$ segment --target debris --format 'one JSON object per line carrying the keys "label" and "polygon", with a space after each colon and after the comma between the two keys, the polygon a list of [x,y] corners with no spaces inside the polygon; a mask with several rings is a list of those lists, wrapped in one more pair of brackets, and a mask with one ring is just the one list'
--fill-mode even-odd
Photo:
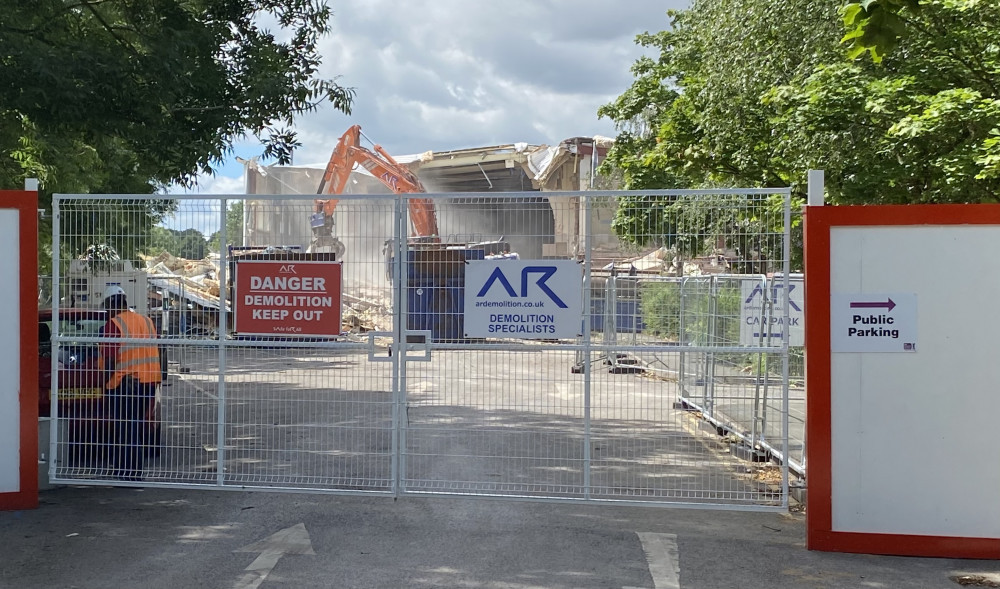
{"label": "debris", "polygon": [[988,577],[984,575],[961,575],[951,577],[952,581],[962,586],[985,587],[1000,588],[1000,579]]}
{"label": "debris", "polygon": [[[142,257],[153,283],[172,291],[176,295],[198,305],[218,309],[220,293],[219,272],[220,259],[216,254],[201,260],[188,260],[165,252],[155,256]],[[351,293],[342,293],[342,328],[346,333],[361,334],[373,331],[392,331],[391,293],[388,289],[360,288]],[[192,322],[197,319],[192,315]]]}
{"label": "debris", "polygon": [[388,295],[382,295],[379,301],[371,298],[372,293],[365,297],[354,296],[344,293],[342,297],[344,303],[342,319],[342,328],[349,333],[359,334],[374,331],[390,331],[392,327],[391,301]]}
{"label": "debris", "polygon": [[752,478],[757,482],[767,484],[781,484],[782,480],[781,466],[766,466],[757,468],[753,473]]}

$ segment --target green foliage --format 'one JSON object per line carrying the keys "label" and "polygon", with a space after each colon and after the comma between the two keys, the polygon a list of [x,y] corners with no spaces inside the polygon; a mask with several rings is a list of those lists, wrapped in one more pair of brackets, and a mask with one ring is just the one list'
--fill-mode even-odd
{"label": "green foliage", "polygon": [[1000,123],[1000,94],[1000,30],[987,24],[1000,18],[999,6],[955,1],[921,2],[921,9],[909,21],[909,33],[878,67],[845,59],[815,68],[808,76],[766,93],[763,104],[774,109],[773,123],[787,132],[784,158],[805,164],[825,153],[829,196],[833,202],[849,204],[962,203],[996,202],[1000,189],[996,165],[1000,158],[1000,147],[993,139]]}
{"label": "green foliage", "polygon": [[[646,334],[665,340],[703,346],[737,346],[740,342],[741,322],[743,318],[743,294],[740,282],[721,279],[713,283],[710,278],[704,277],[683,283],[679,280],[641,281],[639,290],[640,304]],[[766,354],[734,352],[723,353],[717,352],[714,357],[722,365],[727,365],[741,371],[759,374],[766,372],[777,373],[781,368],[781,362],[770,361]],[[793,376],[802,374],[803,348],[792,348],[790,352]]]}
{"label": "green foliage", "polygon": [[847,57],[854,59],[868,52],[875,63],[880,63],[884,55],[896,47],[901,39],[906,36],[905,14],[915,12],[919,9],[920,0],[862,0],[848,2],[840,9],[844,25],[847,32],[841,40],[848,45]]}
{"label": "green foliage", "polygon": [[[243,230],[244,203],[243,200],[229,203],[226,218],[226,235],[227,245],[241,246],[244,245]],[[220,252],[220,232],[217,231],[212,233],[208,240],[208,246],[211,251]]]}
{"label": "green foliage", "polygon": [[[629,189],[791,186],[796,203],[804,197],[807,169],[826,169],[828,201],[837,204],[996,202],[1000,191],[1000,91],[1000,7],[999,3],[967,0],[871,0],[850,3],[841,10],[833,3],[794,0],[778,3],[755,0],[694,0],[689,10],[671,14],[671,30],[639,36],[637,43],[660,51],[658,59],[641,58],[633,69],[635,81],[617,100],[602,107],[598,113],[615,121],[620,133],[601,171],[619,170]],[[677,243],[681,249],[697,252],[702,234],[731,230],[743,217],[686,219],[680,212],[671,213],[674,203],[644,197],[623,202],[613,226],[624,240],[638,244]],[[843,30],[844,22],[863,29],[849,39],[873,48],[881,63],[850,58]],[[697,231],[682,228],[689,221],[703,224]]]}
{"label": "green foliage", "polygon": [[641,281],[639,290],[640,304],[646,332],[670,341],[682,341],[695,345],[738,345],[740,338],[740,320],[742,308],[742,293],[738,282],[724,282],[713,284],[710,278],[705,278],[683,282],[679,280],[659,281]]}
{"label": "green foliage", "polygon": [[[52,193],[99,193],[148,194],[174,183],[190,187],[200,173],[210,174],[232,151],[233,143],[250,135],[263,141],[264,156],[286,164],[299,141],[290,129],[296,117],[326,102],[348,114],[355,92],[319,75],[318,39],[329,31],[330,7],[314,0],[86,0],[10,0],[0,12],[0,117],[0,187],[19,188],[26,178],[39,178],[43,192],[40,207],[50,211]],[[161,201],[148,204],[147,216],[138,223],[147,231],[174,207]],[[41,263],[45,265],[51,224],[46,220],[40,229]]]}
{"label": "green foliage", "polygon": [[636,245],[665,247],[683,259],[706,255],[729,249],[735,251],[740,259],[753,261],[736,270],[751,273],[762,273],[781,269],[782,252],[783,197],[777,194],[764,199],[757,196],[744,194],[679,195],[681,196],[640,195],[621,198],[611,226],[619,236]]}
{"label": "green foliage", "polygon": [[150,232],[149,242],[144,249],[144,253],[148,255],[157,255],[165,252],[177,257],[194,260],[200,260],[206,257],[208,249],[208,245],[204,236],[201,232],[195,229],[187,229],[182,231],[165,228],[161,226],[153,226]]}
{"label": "green foliage", "polygon": [[[320,62],[316,44],[329,29],[330,7],[310,0],[245,0],[85,0],[70,5],[62,0],[15,0],[6,4],[0,19],[0,42],[5,48],[0,75],[0,119],[18,123],[3,144],[20,152],[0,169],[5,181],[25,166],[34,166],[47,183],[62,176],[58,155],[68,155],[72,144],[92,150],[91,158],[110,166],[112,157],[126,156],[140,181],[157,186],[173,183],[189,185],[200,171],[207,173],[231,151],[231,143],[248,133],[264,141],[265,155],[285,164],[298,144],[296,135],[288,129],[295,115],[314,110],[323,100],[348,113],[354,92],[318,75]],[[278,36],[264,28],[265,21],[277,23]]]}
{"label": "green foliage", "polygon": [[671,341],[679,341],[680,329],[680,281],[661,282],[651,281],[641,283],[640,293],[640,306],[646,333]]}

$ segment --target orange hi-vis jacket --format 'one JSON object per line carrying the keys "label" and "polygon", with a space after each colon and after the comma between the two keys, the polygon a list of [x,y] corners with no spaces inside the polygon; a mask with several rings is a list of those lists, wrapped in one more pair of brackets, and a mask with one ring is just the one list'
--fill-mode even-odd
{"label": "orange hi-vis jacket", "polygon": [[[153,384],[161,382],[161,372],[158,346],[141,343],[123,341],[118,344],[118,350],[115,362],[115,371],[105,388],[111,390],[117,387],[125,376],[130,376],[142,383]],[[130,311],[125,311],[120,313],[111,320],[118,329],[123,339],[155,339],[157,335],[155,327],[149,318],[141,314]]]}

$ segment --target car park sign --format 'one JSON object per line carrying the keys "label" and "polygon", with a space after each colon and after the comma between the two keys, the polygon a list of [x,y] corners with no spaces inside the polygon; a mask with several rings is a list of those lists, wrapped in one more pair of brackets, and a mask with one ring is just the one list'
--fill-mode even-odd
{"label": "car park sign", "polygon": [[575,338],[580,335],[582,326],[582,270],[577,262],[570,260],[517,260],[503,259],[469,261],[465,271],[464,322],[465,337],[486,338],[545,339]]}
{"label": "car park sign", "polygon": [[242,335],[296,336],[337,336],[341,330],[341,304],[342,266],[340,262],[320,261],[287,261],[241,260],[235,266],[235,289],[233,297],[235,321],[234,331]]}
{"label": "car park sign", "polygon": [[[803,347],[805,338],[804,279],[800,276],[789,276],[788,293],[785,292],[784,279],[780,276],[776,276],[766,283],[761,279],[746,279],[741,282],[740,345],[751,346],[758,345],[763,341],[767,345],[774,345],[780,342],[787,330],[790,347]],[[783,314],[783,306],[787,298],[789,315],[786,326]],[[770,300],[771,306],[766,305]]]}

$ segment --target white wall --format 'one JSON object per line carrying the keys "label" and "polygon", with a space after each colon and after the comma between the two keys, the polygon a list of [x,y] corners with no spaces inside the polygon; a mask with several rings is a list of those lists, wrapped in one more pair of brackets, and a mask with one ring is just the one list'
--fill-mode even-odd
{"label": "white wall", "polygon": [[0,492],[16,492],[20,490],[20,455],[21,445],[19,428],[21,412],[19,400],[20,386],[20,366],[19,279],[19,210],[3,209],[0,213],[0,251],[5,252],[0,258],[0,276],[5,277],[0,283],[0,335],[0,383]]}
{"label": "white wall", "polygon": [[1000,226],[914,226],[906,227],[835,227],[831,229],[831,293],[914,292],[917,298],[918,345],[916,353],[834,353],[831,360],[832,518],[833,531],[994,538],[1000,537],[1000,315]]}

